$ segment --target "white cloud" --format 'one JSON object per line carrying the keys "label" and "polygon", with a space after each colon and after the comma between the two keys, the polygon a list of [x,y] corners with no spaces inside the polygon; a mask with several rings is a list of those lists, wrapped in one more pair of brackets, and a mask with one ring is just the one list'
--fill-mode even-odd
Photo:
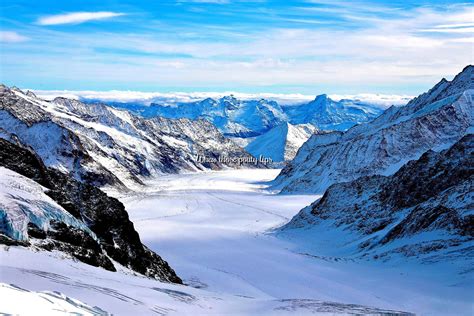
{"label": "white cloud", "polygon": [[0,31],[0,42],[8,42],[12,43],[21,42],[28,40],[28,38],[17,33],[18,32],[8,31]]}
{"label": "white cloud", "polygon": [[413,96],[407,95],[394,95],[380,94],[360,93],[362,94],[349,95],[345,95],[333,94],[329,95],[330,98],[336,101],[343,99],[347,99],[358,100],[372,104],[378,105],[382,107],[386,108],[392,105],[401,106],[399,105],[404,105],[413,98]]}
{"label": "white cloud", "polygon": [[[107,91],[79,91],[57,90],[31,90],[39,97],[47,100],[51,100],[57,97],[64,97],[74,99],[80,99],[99,100],[105,102],[136,102],[148,105],[152,102],[171,105],[180,102],[191,102],[211,98],[215,99],[230,95],[242,100],[258,100],[263,98],[269,100],[273,100],[283,105],[298,104],[311,101],[316,97],[314,95],[294,94],[262,93],[243,93],[230,91],[220,92],[174,92],[164,93],[156,92],[122,91],[115,90]],[[365,94],[345,95],[330,94],[329,97],[337,101],[341,99],[355,99],[384,107],[384,108],[393,105],[404,105],[413,97],[406,95],[392,95],[363,93]]]}
{"label": "white cloud", "polygon": [[78,24],[94,20],[100,20],[115,17],[126,15],[123,13],[101,11],[103,12],[74,12],[70,13],[47,16],[39,18],[37,22],[40,25],[49,25],[72,24]]}

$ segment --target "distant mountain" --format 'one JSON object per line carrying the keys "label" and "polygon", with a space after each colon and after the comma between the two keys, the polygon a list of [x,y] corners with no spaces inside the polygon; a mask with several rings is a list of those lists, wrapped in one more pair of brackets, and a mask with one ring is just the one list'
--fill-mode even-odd
{"label": "distant mountain", "polygon": [[317,128],[310,124],[293,125],[289,123],[283,123],[265,133],[255,138],[245,147],[248,152],[257,157],[260,155],[271,158],[275,162],[281,162],[293,159],[301,145],[316,132],[318,132]]}
{"label": "distant mountain", "polygon": [[461,270],[472,269],[472,252],[474,248],[474,193],[473,189],[474,177],[474,135],[468,134],[462,138],[449,148],[439,153],[429,150],[417,160],[410,161],[391,176],[376,175],[363,177],[353,181],[331,185],[322,198],[304,209],[278,232],[290,236],[299,236],[322,256],[326,255],[342,257],[362,257],[386,260],[396,256],[415,257],[425,263],[440,262],[448,262],[456,268],[460,263]]}
{"label": "distant mountain", "polygon": [[[345,130],[357,124],[369,121],[378,116],[383,110],[378,106],[367,104],[360,101],[343,99],[339,101],[332,100],[325,95],[319,95],[315,100],[305,104],[281,107],[277,102],[263,99],[259,100],[239,100],[232,96],[227,96],[216,100],[209,98],[199,101],[186,103],[168,104],[163,105],[154,103],[148,106],[141,104],[129,104],[111,103],[112,106],[128,110],[134,113],[145,117],[186,118],[193,120],[203,119],[212,123],[226,136],[231,138],[239,144],[244,145],[255,143],[248,148],[255,157],[262,155],[271,157],[276,161],[282,161],[283,149],[278,153],[267,150],[258,143],[268,143],[272,137],[272,148],[278,147],[283,148],[283,144],[301,144],[303,142],[285,138],[294,134],[280,130],[288,127],[287,122],[294,126],[304,124],[310,124],[321,130]],[[306,139],[300,132],[295,135],[298,139]],[[285,160],[290,159],[294,154],[285,155]],[[255,136],[261,140],[254,140]],[[289,151],[295,151],[294,147]],[[296,136],[298,134],[303,137]]]}
{"label": "distant mountain", "polygon": [[468,66],[450,82],[443,79],[429,91],[410,101],[406,106],[389,108],[373,121],[355,126],[345,132],[337,132],[313,135],[302,147],[296,156],[281,172],[274,182],[274,189],[282,189],[282,192],[303,192],[322,193],[333,183],[351,181],[360,177],[378,174],[391,175],[409,160],[417,159],[426,151],[430,149],[438,151],[447,148],[473,130],[473,122],[474,66]]}
{"label": "distant mountain", "polygon": [[357,124],[369,121],[381,114],[384,110],[378,105],[374,105],[356,100],[343,99],[339,101],[334,101],[324,94],[318,96],[311,102],[302,104],[281,106],[276,102],[263,99],[259,100],[239,100],[232,96],[227,96],[216,100],[209,98],[200,101],[185,103],[179,103],[171,105],[164,105],[153,103],[148,106],[143,104],[125,103],[114,102],[109,104],[115,107],[126,109],[142,116],[147,117],[161,116],[168,118],[188,118],[194,120],[200,118],[205,119],[213,123],[224,135],[234,137],[252,137],[260,135],[284,122],[288,122],[294,125],[309,123],[322,130],[345,130]]}
{"label": "distant mountain", "polygon": [[308,103],[296,106],[287,106],[283,108],[291,124],[304,124],[309,123],[317,127],[322,130],[331,130],[344,131],[357,124],[370,121],[378,116],[383,112],[382,108],[355,100],[344,99],[337,101],[330,99],[327,95],[323,94],[318,96],[312,101]]}
{"label": "distant mountain", "polygon": [[204,119],[214,124],[225,136],[240,137],[250,137],[259,135],[280,124],[288,120],[282,109],[276,101],[260,100],[239,100],[232,96],[227,96],[216,100],[209,98],[201,101],[188,103],[182,103],[172,106],[155,104],[151,104],[150,107],[141,110],[140,113],[147,117],[156,116],[161,116],[167,118],[188,118],[193,120],[200,119]]}
{"label": "distant mountain", "polygon": [[182,281],[162,258],[143,245],[122,203],[108,196],[98,188],[78,181],[69,176],[51,168],[47,168],[34,152],[0,138],[0,244],[25,246],[33,249],[54,250],[63,252],[85,263],[112,271],[116,271],[119,264],[143,275],[167,282],[182,283]]}
{"label": "distant mountain", "polygon": [[251,157],[246,151],[224,136],[211,124],[205,120],[173,119],[156,118],[146,119],[134,115],[126,111],[121,111],[102,104],[87,104],[71,99],[57,98],[50,102],[39,99],[33,93],[25,93],[18,89],[0,86],[0,137],[32,148],[48,166],[73,175],[76,179],[98,185],[112,185],[131,188],[143,183],[147,178],[161,174],[212,169],[219,169],[225,167],[238,167],[238,163],[230,162],[209,161],[202,162],[197,159],[198,155],[216,160],[219,156],[240,157]]}

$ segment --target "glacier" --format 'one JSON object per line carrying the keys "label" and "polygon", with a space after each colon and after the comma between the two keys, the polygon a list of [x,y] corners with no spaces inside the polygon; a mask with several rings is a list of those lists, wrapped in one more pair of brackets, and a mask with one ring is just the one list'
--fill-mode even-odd
{"label": "glacier", "polygon": [[122,194],[120,198],[127,208],[138,232],[147,246],[163,255],[182,277],[185,285],[170,284],[135,276],[127,269],[111,272],[73,261],[55,253],[35,253],[19,247],[12,247],[7,251],[0,251],[1,282],[14,285],[29,291],[56,291],[85,304],[115,314],[147,314],[156,313],[179,314],[292,315],[348,315],[355,314],[400,315],[424,314],[435,315],[469,315],[471,303],[469,283],[466,276],[456,274],[450,264],[421,265],[414,260],[388,264],[378,261],[356,262],[338,257],[321,256],[305,253],[300,243],[278,238],[267,231],[284,224],[303,207],[316,199],[316,195],[279,195],[267,190],[265,182],[275,177],[279,170],[269,169],[242,169],[189,174],[167,175],[148,183],[147,189],[139,193]]}

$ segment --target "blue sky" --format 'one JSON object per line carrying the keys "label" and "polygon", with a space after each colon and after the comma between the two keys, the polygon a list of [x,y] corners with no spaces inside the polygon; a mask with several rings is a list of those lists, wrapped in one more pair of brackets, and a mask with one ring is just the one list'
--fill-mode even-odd
{"label": "blue sky", "polygon": [[0,5],[0,81],[9,85],[44,90],[79,90],[194,91],[223,91],[319,94],[324,93],[380,93],[417,94],[427,89],[443,77],[450,78],[468,64],[473,63],[473,41],[474,21],[472,4],[452,1],[334,1],[325,0],[283,1],[208,0],[122,1],[17,1],[4,0]]}

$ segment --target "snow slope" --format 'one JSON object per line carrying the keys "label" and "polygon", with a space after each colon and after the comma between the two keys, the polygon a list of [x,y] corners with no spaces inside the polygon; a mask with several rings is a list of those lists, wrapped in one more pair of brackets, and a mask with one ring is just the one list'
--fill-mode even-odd
{"label": "snow slope", "polygon": [[321,193],[333,183],[350,181],[362,176],[377,174],[389,175],[394,173],[407,161],[418,158],[428,149],[439,150],[449,147],[472,129],[473,125],[474,66],[468,66],[450,82],[444,79],[429,91],[412,100],[405,107],[391,107],[373,121],[355,126],[347,131],[313,135],[302,147],[296,156],[282,171],[273,183],[275,189],[282,189],[282,192],[304,192]]}
{"label": "snow slope", "polygon": [[105,311],[101,310],[100,308],[88,306],[88,305],[57,292],[45,291],[40,292],[30,291],[14,286],[0,283],[0,297],[2,297],[2,303],[0,309],[1,314],[14,315],[14,314],[23,315],[63,315],[67,314],[80,315],[105,315]]}
{"label": "snow slope", "polygon": [[275,162],[281,162],[293,159],[296,153],[303,143],[311,137],[311,135],[318,131],[313,125],[309,124],[293,125],[289,123],[284,123],[257,137],[252,140],[249,143],[245,148],[248,152],[257,157],[261,155],[271,158]]}

